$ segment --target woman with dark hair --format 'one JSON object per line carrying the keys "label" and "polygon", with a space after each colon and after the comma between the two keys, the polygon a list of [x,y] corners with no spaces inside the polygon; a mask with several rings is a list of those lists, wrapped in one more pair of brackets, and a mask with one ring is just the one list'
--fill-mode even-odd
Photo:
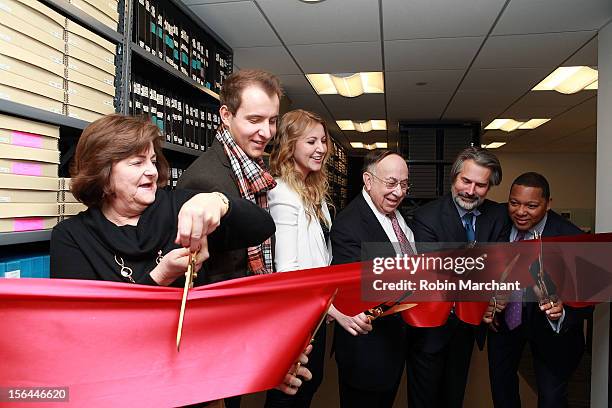
{"label": "woman with dark hair", "polygon": [[[51,278],[84,279],[122,282],[133,284],[183,286],[190,253],[196,253],[196,270],[200,269],[208,257],[208,249],[214,247],[225,249],[243,248],[258,244],[273,234],[275,229],[273,221],[268,213],[249,201],[239,198],[230,198],[219,192],[199,193],[187,190],[164,190],[168,177],[168,165],[163,155],[158,128],[147,120],[114,114],[100,118],[85,129],[77,145],[72,171],[71,191],[78,200],[88,206],[87,210],[58,224],[53,230],[51,240]],[[296,374],[288,374],[279,388],[288,393],[295,393],[301,382],[298,375],[308,379],[311,373],[303,367],[298,367]],[[205,266],[195,282],[196,287],[205,273]],[[302,355],[301,363],[307,359]]]}
{"label": "woman with dark hair", "polygon": [[[268,193],[270,212],[276,225],[274,263],[276,272],[283,272],[328,266],[331,261],[331,250],[329,236],[331,220],[328,204],[329,200],[326,164],[332,150],[331,138],[324,120],[314,113],[298,109],[286,113],[281,119],[270,161],[271,170],[278,185]],[[309,407],[323,376],[326,331],[324,324],[315,337],[313,351],[310,357],[309,367],[313,374],[313,379],[302,387],[295,396],[286,396],[273,389],[267,393],[266,407]],[[332,305],[329,312],[329,319],[336,319],[343,328],[354,335],[367,333],[371,326],[364,315],[352,317],[344,315]]]}

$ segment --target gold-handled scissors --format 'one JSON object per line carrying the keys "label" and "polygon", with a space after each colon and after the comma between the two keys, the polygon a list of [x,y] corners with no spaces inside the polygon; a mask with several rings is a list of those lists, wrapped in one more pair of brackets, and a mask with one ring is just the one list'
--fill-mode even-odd
{"label": "gold-handled scissors", "polygon": [[182,331],[185,312],[188,290],[193,287],[193,282],[197,277],[197,273],[195,265],[196,261],[196,253],[190,253],[189,257],[189,261],[187,269],[185,276],[186,277],[183,292],[180,311],[177,332],[176,336],[176,340],[177,352],[181,350],[179,350],[181,339]]}
{"label": "gold-handled scissors", "polygon": [[417,303],[403,304],[400,303],[411,295],[412,295],[412,291],[406,291],[395,301],[384,302],[372,308],[365,311],[364,313],[368,318],[371,322],[375,320],[380,317],[385,316],[403,311],[411,308],[417,305],[415,304]]}

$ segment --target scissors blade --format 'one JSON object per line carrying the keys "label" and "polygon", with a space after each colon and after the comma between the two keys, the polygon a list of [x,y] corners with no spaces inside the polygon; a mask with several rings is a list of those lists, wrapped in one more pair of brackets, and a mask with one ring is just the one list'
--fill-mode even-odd
{"label": "scissors blade", "polygon": [[185,283],[182,296],[181,305],[178,324],[176,338],[176,342],[177,352],[180,351],[180,345],[182,333],[183,324],[185,313],[188,291],[192,284],[193,273],[194,271],[193,264],[194,256],[190,252],[188,268],[187,269]]}

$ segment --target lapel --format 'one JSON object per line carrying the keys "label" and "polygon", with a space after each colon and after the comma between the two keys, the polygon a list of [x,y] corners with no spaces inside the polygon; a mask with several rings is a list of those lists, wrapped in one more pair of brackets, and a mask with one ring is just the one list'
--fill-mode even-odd
{"label": "lapel", "polygon": [[487,242],[490,240],[489,233],[491,230],[491,223],[492,221],[487,212],[489,208],[488,201],[485,200],[482,205],[478,209],[481,213],[476,219],[476,238],[477,242]]}
{"label": "lapel", "polygon": [[231,169],[231,165],[230,164],[229,159],[226,154],[225,150],[222,144],[215,138],[211,147],[211,149],[217,157],[220,163],[225,167]]}
{"label": "lapel", "polygon": [[[446,236],[445,241],[448,237],[448,242],[465,242],[467,241],[465,228],[464,227],[452,198],[452,194],[447,194],[444,199],[443,213],[442,214],[441,225],[446,231]],[[478,227],[475,232],[478,234]],[[477,217],[477,224],[479,217]]]}
{"label": "lapel", "polygon": [[362,219],[366,225],[366,231],[368,231],[368,236],[365,241],[372,242],[390,242],[389,238],[380,224],[374,213],[365,200],[360,190],[358,198],[359,207]]}

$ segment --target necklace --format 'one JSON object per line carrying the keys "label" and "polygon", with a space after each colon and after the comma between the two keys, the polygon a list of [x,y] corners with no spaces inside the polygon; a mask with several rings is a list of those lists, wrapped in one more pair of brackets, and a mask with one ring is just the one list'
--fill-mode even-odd
{"label": "necklace", "polygon": [[[133,271],[130,267],[125,265],[123,258],[115,254],[114,257],[115,262],[121,267],[120,272],[121,276],[125,278],[132,283],[136,283],[133,277]],[[158,266],[163,258],[162,252],[163,251],[159,250],[155,261]]]}

